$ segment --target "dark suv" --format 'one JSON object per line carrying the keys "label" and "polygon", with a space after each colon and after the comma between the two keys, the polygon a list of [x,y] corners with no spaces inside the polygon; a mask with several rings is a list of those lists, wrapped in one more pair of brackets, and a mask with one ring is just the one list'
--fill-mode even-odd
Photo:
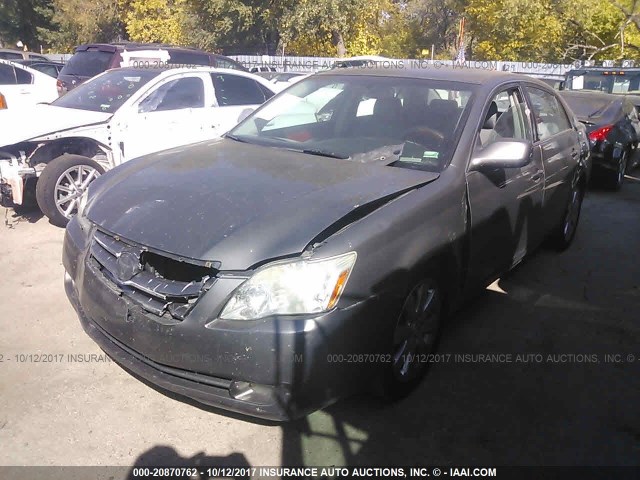
{"label": "dark suv", "polygon": [[87,44],[76,47],[74,55],[68,61],[58,76],[58,93],[61,95],[74,88],[90,78],[108,69],[121,67],[123,59],[122,52],[149,51],[167,51],[169,59],[165,62],[161,60],[142,61],[148,68],[162,67],[164,63],[172,65],[190,65],[209,66],[247,71],[247,69],[238,62],[222,55],[209,53],[190,48],[159,44],[131,43],[126,43],[100,44]]}

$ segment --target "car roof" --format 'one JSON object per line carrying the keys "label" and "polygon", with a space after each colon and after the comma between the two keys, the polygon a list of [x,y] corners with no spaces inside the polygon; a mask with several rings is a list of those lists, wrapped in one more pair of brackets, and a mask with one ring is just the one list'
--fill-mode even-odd
{"label": "car roof", "polygon": [[258,80],[260,84],[269,88],[273,86],[268,80],[253,73],[246,71],[235,69],[220,68],[209,66],[196,66],[192,67],[170,68],[153,68],[125,67],[109,69],[105,72],[112,72],[117,71],[134,74],[153,72],[157,76],[161,76],[166,77],[174,74],[189,73],[213,73],[234,74],[257,80]]}
{"label": "car roof", "polygon": [[75,49],[75,51],[83,51],[92,48],[103,49],[106,51],[112,51],[128,49],[129,50],[160,49],[168,49],[189,51],[200,52],[208,54],[209,53],[192,47],[179,46],[170,44],[156,43],[125,42],[116,42],[114,43],[90,43],[78,45]]}
{"label": "car roof", "polygon": [[481,68],[458,67],[445,65],[441,66],[429,65],[425,68],[403,68],[404,63],[398,63],[398,66],[383,67],[338,69],[326,70],[315,75],[366,76],[393,77],[420,79],[454,81],[480,85],[495,86],[512,81],[518,81],[532,83],[550,90],[549,86],[543,82],[530,76]]}
{"label": "car roof", "polygon": [[27,66],[40,65],[42,64],[60,66],[64,66],[64,63],[56,61],[36,59],[15,59],[17,60],[12,60],[16,63]]}
{"label": "car roof", "polygon": [[612,72],[614,73],[619,72],[632,73],[636,73],[640,72],[640,67],[605,67],[601,66],[593,67],[588,67],[580,67],[571,69],[568,73],[583,72]]}
{"label": "car roof", "polygon": [[4,48],[0,48],[0,52],[5,52],[17,54],[21,55],[23,59],[28,59],[34,57],[40,57],[45,58],[44,55],[40,54],[36,52],[26,51],[15,49]]}

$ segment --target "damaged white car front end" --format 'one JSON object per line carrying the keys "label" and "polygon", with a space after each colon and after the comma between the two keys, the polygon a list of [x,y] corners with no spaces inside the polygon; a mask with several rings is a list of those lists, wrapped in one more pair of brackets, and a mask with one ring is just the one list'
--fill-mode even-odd
{"label": "damaged white car front end", "polygon": [[[43,104],[20,114],[13,112],[2,112],[0,120],[0,179],[0,204],[7,207],[18,206],[33,202],[32,193],[29,184],[36,181],[51,160],[67,153],[74,153],[95,160],[106,170],[112,166],[114,161],[111,148],[108,144],[107,125],[112,115],[99,112],[87,112],[56,107]],[[52,127],[57,129],[51,132]]]}

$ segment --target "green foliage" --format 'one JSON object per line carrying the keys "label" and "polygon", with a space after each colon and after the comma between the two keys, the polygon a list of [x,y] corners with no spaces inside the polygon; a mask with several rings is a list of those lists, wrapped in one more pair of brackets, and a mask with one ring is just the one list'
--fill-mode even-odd
{"label": "green foliage", "polygon": [[187,43],[185,28],[185,6],[186,0],[129,0],[124,18],[128,35],[131,40],[139,42],[151,42],[175,44],[182,44]]}
{"label": "green foliage", "polygon": [[552,0],[469,0],[466,10],[469,20],[469,26],[475,37],[473,56],[483,60],[536,61],[548,61],[559,60],[562,56],[562,44],[563,24],[562,19],[557,13],[557,4]]}
{"label": "green foliage", "polygon": [[49,19],[52,26],[38,26],[38,33],[43,42],[51,46],[51,50],[59,52],[69,52],[79,44],[93,42],[110,42],[122,38],[123,30],[117,0],[93,0],[89,2],[82,0],[52,0],[51,7],[48,12]]}
{"label": "green foliage", "polygon": [[256,0],[187,0],[186,15],[186,41],[190,45],[212,51],[217,50],[223,50],[229,52],[261,54],[267,51],[274,51],[278,42],[278,32],[276,24],[276,20],[283,10],[282,2],[274,1],[268,2]]}
{"label": "green foliage", "polygon": [[44,44],[58,51],[68,51],[77,44],[129,39],[137,41],[175,43],[226,53],[269,54],[280,53],[323,56],[377,54],[398,58],[417,57],[454,58],[457,52],[460,18],[466,18],[465,44],[468,58],[479,60],[512,60],[546,62],[568,61],[576,59],[640,58],[640,0],[90,0],[3,0],[0,4],[0,41],[12,47],[18,39],[34,49]]}
{"label": "green foliage", "polygon": [[3,0],[0,3],[0,44],[4,44],[8,48],[16,48],[16,44],[19,40],[31,50],[38,51],[42,42],[38,32],[38,27],[45,27],[49,26],[49,13],[51,6],[51,0]]}

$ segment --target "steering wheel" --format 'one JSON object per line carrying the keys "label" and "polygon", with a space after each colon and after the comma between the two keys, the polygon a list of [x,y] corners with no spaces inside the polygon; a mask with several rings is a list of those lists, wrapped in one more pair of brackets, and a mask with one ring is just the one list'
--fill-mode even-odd
{"label": "steering wheel", "polygon": [[436,148],[440,146],[444,140],[444,136],[441,132],[426,126],[420,126],[409,129],[404,135],[402,140],[409,141],[429,147]]}

